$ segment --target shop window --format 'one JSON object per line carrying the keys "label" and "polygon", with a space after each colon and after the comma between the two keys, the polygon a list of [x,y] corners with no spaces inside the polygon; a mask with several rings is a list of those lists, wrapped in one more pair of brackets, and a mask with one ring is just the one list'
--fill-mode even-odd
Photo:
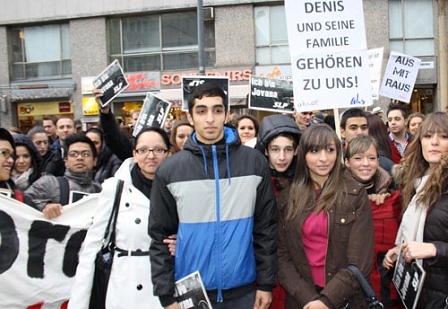
{"label": "shop window", "polygon": [[[172,70],[198,68],[198,56],[197,15],[195,10],[194,12],[185,12],[110,19],[108,22],[109,38],[110,60],[118,59],[122,65],[124,70],[128,72],[159,70]],[[213,19],[206,19],[204,23],[206,66],[215,67],[215,35]]]}
{"label": "shop window", "polygon": [[414,56],[434,56],[434,38],[433,1],[423,0],[389,0],[389,16],[390,50]]}
{"label": "shop window", "polygon": [[278,6],[265,6],[255,7],[254,11],[255,21],[255,27],[256,31],[255,35],[256,45],[256,61],[258,65],[281,64],[290,64],[290,57],[287,33],[287,29],[285,8],[282,4]]}
{"label": "shop window", "polygon": [[12,60],[12,80],[34,79],[57,78],[70,77],[72,72],[71,65],[70,38],[68,23],[59,25],[46,25],[27,27],[12,28],[10,33]]}

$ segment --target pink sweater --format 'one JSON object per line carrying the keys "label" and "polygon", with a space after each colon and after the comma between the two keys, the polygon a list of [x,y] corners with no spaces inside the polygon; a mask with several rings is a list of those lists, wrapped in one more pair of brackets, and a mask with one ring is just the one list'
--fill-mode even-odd
{"label": "pink sweater", "polygon": [[325,287],[325,265],[327,248],[328,238],[328,218],[325,211],[321,211],[317,214],[312,212],[305,221],[302,228],[302,240],[310,268],[312,277],[315,284],[320,287]]}

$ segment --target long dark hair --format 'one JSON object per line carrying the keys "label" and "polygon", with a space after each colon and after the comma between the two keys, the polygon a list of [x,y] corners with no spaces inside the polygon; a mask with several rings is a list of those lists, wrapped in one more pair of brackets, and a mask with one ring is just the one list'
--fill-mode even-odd
{"label": "long dark hair", "polygon": [[423,155],[423,151],[421,141],[426,134],[431,133],[441,133],[448,134],[448,114],[444,112],[435,112],[427,117],[422,123],[417,131],[413,142],[406,148],[405,156],[400,163],[402,171],[402,176],[400,180],[401,193],[403,205],[403,209],[406,209],[411,200],[415,194],[414,183],[416,179],[423,176],[430,169],[430,174],[426,183],[422,190],[423,194],[420,195],[417,201],[423,203],[426,207],[431,208],[435,203],[441,199],[441,195],[447,190],[448,172],[448,155],[443,156],[440,163],[430,168],[430,164],[426,161]]}
{"label": "long dark hair", "polygon": [[388,138],[387,128],[381,118],[376,115],[371,114],[366,116],[368,121],[369,129],[369,136],[373,137],[377,144],[377,148],[381,154],[385,155],[389,160],[391,157],[391,150],[389,142],[389,136]]}
{"label": "long dark hair", "polygon": [[[298,214],[306,210],[313,208],[316,213],[322,210],[327,210],[336,204],[342,204],[345,199],[345,190],[343,190],[344,183],[343,179],[342,154],[341,142],[333,129],[326,124],[317,124],[309,127],[303,134],[299,142],[297,158],[296,170],[293,182],[290,189],[287,214],[287,220],[291,220]],[[333,142],[337,152],[337,158],[335,164],[328,177],[321,191],[318,202],[317,200],[316,185],[312,178],[306,162],[306,156],[308,152],[317,150],[318,151],[329,147]]]}

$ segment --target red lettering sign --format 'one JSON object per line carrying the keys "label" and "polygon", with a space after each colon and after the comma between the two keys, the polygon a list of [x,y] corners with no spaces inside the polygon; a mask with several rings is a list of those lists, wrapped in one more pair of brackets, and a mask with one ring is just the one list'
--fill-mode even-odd
{"label": "red lettering sign", "polygon": [[161,87],[159,87],[159,83],[155,76],[152,77],[148,74],[141,72],[137,73],[134,73],[126,74],[126,77],[129,83],[129,87],[125,90],[126,92],[131,91],[144,91],[157,90]]}
{"label": "red lettering sign", "polygon": [[[221,71],[214,71],[206,72],[206,76],[227,76],[230,81],[249,81],[250,77],[252,74],[252,69],[245,69],[243,70]],[[199,74],[192,72],[183,74],[179,73],[169,74],[163,74],[161,78],[161,85],[181,85],[182,76],[196,76]]]}

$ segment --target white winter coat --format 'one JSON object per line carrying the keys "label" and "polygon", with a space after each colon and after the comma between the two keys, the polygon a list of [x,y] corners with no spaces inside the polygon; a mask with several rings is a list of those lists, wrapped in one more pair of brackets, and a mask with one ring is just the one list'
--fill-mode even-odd
{"label": "white winter coat", "polygon": [[[103,189],[98,200],[99,204],[93,223],[87,233],[76,274],[75,283],[72,290],[68,309],[88,309],[94,271],[94,262],[96,254],[101,249],[101,244],[113,205],[117,183],[117,178],[124,180],[124,184],[116,226],[116,246],[121,249],[131,251],[148,251],[151,239],[147,232],[150,202],[146,196],[132,185],[131,174],[130,172],[135,163],[132,157],[125,160],[113,178],[110,178],[103,183]],[[153,294],[153,288],[151,280],[151,273],[149,256],[118,256],[119,252],[115,251],[106,300],[106,309],[143,308],[162,308],[158,299]]]}

